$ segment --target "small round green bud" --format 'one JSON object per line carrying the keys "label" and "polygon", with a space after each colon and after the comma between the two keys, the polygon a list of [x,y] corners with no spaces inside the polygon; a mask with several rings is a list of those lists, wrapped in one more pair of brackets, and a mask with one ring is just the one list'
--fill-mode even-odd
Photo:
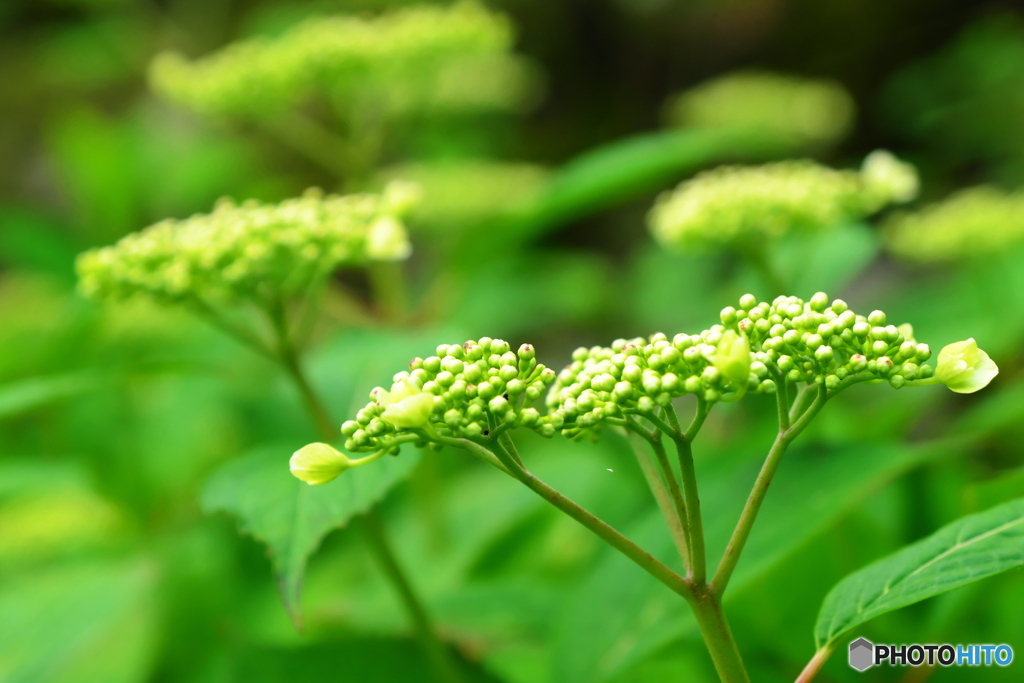
{"label": "small round green bud", "polygon": [[770,379],[762,380],[758,386],[759,391],[764,394],[772,394],[776,393],[777,389],[776,383]]}
{"label": "small round green bud", "polygon": [[449,356],[445,356],[441,362],[441,369],[454,375],[457,375],[462,373],[464,369],[464,365],[462,361],[456,358]]}
{"label": "small round green bud", "polygon": [[889,344],[885,341],[881,340],[877,340],[872,343],[872,352],[877,355],[885,354],[889,347]]}
{"label": "small round green bud", "polygon": [[859,321],[854,324],[852,328],[853,334],[859,337],[867,337],[871,330],[871,327],[869,323],[865,321]]}
{"label": "small round green bud", "polygon": [[535,358],[536,354],[534,347],[531,344],[525,343],[521,345],[518,351],[518,357],[525,361],[533,360]]}
{"label": "small round green bud", "polygon": [[613,387],[612,396],[613,400],[619,401],[619,402],[628,400],[634,396],[635,392],[632,384],[626,380],[618,383]]}
{"label": "small round green bud", "polygon": [[502,365],[498,373],[499,378],[505,382],[507,382],[518,377],[519,373],[518,368],[512,365]]}
{"label": "small round green bud", "polygon": [[720,317],[723,324],[730,325],[737,323],[737,312],[735,308],[730,306],[721,310]]}
{"label": "small round green bud", "polygon": [[342,424],[341,429],[341,434],[346,437],[351,437],[359,427],[359,423],[354,420],[348,420]]}
{"label": "small round green bud", "polygon": [[654,372],[647,372],[643,374],[642,385],[646,393],[650,395],[654,395],[661,391],[661,380],[658,374]]}
{"label": "small round green bud", "polygon": [[918,376],[921,367],[911,361],[903,364],[899,373],[907,379],[913,379]]}
{"label": "small round green bud", "polygon": [[637,401],[637,409],[640,413],[645,414],[653,413],[656,407],[654,400],[648,396],[641,396]]}
{"label": "small round green bud", "polygon": [[423,360],[423,369],[431,373],[437,373],[441,368],[441,362],[439,357],[435,356],[431,356]]}
{"label": "small round green bud", "polygon": [[740,307],[746,310],[750,310],[752,308],[757,305],[757,299],[753,294],[747,293],[742,296],[739,301]]}
{"label": "small round green bud", "polygon": [[833,301],[831,308],[832,312],[837,314],[841,314],[847,311],[849,307],[847,303],[841,299],[837,299]]}
{"label": "small round green bud", "polygon": [[487,400],[495,396],[498,392],[494,385],[489,381],[482,381],[477,386],[477,392],[480,397]]}
{"label": "small round green bud", "polygon": [[819,291],[812,296],[809,302],[811,310],[818,312],[823,312],[828,306],[829,302],[829,298],[827,294]]}
{"label": "small round green bud", "polygon": [[884,326],[886,323],[886,315],[883,311],[879,310],[874,310],[869,314],[868,318],[868,322],[873,326]]}
{"label": "small round green bud", "polygon": [[822,345],[815,350],[815,357],[819,362],[826,363],[831,362],[834,356],[833,350],[830,346]]}
{"label": "small round green bud", "polygon": [[892,387],[896,389],[900,389],[905,385],[906,379],[905,377],[899,374],[894,374],[889,377],[889,382]]}

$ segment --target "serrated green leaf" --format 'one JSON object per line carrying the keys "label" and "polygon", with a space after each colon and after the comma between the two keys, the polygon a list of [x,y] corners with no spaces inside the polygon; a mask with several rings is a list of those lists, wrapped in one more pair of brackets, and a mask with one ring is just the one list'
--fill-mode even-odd
{"label": "serrated green leaf", "polygon": [[819,648],[834,642],[852,629],[878,616],[1024,564],[1024,499],[1018,499],[983,512],[959,519],[930,536],[913,544],[846,577],[835,586],[825,599],[815,629],[815,638]]}
{"label": "serrated green leaf", "polygon": [[285,606],[294,619],[298,620],[301,586],[307,562],[328,532],[345,526],[354,517],[365,512],[384,497],[389,490],[412,472],[419,460],[419,453],[408,449],[399,457],[387,457],[370,466],[352,469],[332,482],[321,486],[309,486],[291,475],[287,461],[294,448],[283,445],[264,447],[249,455],[233,460],[216,471],[207,482],[200,502],[205,512],[227,512],[237,519],[243,532],[250,534],[267,545]]}
{"label": "serrated green leaf", "polygon": [[[781,465],[732,581],[727,599],[732,600],[787,557],[842,517],[855,503],[914,466],[944,451],[941,447],[912,448],[890,445],[852,447],[812,457],[798,451],[788,455]],[[567,602],[558,634],[553,680],[603,681],[622,674],[665,645],[694,630],[696,625],[684,602],[623,557],[610,552]],[[725,546],[756,473],[747,467],[727,472],[699,472],[709,563],[712,569]],[[673,567],[679,565],[661,515],[653,512],[633,529],[626,530],[627,535]],[[612,608],[598,595],[614,601]]]}

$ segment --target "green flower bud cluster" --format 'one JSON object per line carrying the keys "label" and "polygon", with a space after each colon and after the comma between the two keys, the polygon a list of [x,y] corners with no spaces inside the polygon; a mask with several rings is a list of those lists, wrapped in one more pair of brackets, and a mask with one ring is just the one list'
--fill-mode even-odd
{"label": "green flower bud cluster", "polygon": [[404,179],[415,183],[423,189],[423,199],[411,215],[412,222],[433,232],[448,233],[461,227],[475,227],[488,220],[513,213],[529,205],[540,193],[548,176],[547,170],[537,165],[476,160],[447,163],[416,163],[399,165],[385,170],[381,175],[384,179]]}
{"label": "green flower bud cluster", "polygon": [[376,112],[393,113],[438,109],[454,111],[504,109],[517,106],[528,94],[532,72],[527,63],[509,54],[514,36],[507,18],[490,12],[476,2],[461,2],[448,7],[428,6],[400,9],[370,19],[342,16],[307,19],[275,39],[259,38],[233,44],[219,52],[193,62],[176,53],[160,54],[150,68],[150,80],[155,90],[171,100],[208,115],[267,115],[294,105],[312,93],[322,93],[356,106],[372,97]]}
{"label": "green flower bud cluster", "polygon": [[834,143],[843,138],[852,126],[855,110],[853,99],[841,85],[829,80],[809,79],[763,71],[740,71],[711,80],[675,97],[668,103],[668,118],[673,125],[682,126],[749,129],[768,136],[789,139],[799,143],[817,145]]}
{"label": "green flower bud cluster", "polygon": [[922,364],[932,356],[928,345],[916,342],[910,325],[895,326],[889,323],[884,312],[876,310],[865,316],[854,313],[841,299],[832,300],[822,291],[806,302],[796,297],[779,296],[771,302],[759,302],[749,293],[740,299],[738,308],[728,307],[721,312],[722,323],[729,329],[745,334],[750,340],[753,357],[768,369],[768,376],[785,379],[794,383],[824,383],[830,389],[836,389],[847,378],[857,374],[857,380],[887,380],[894,388],[901,388],[908,380],[926,379],[934,375],[934,368]]}
{"label": "green flower bud cluster", "polygon": [[660,407],[666,406],[675,398],[688,394],[694,394],[709,402],[735,399],[747,392],[774,393],[776,387],[764,364],[756,361],[744,335],[738,335],[723,325],[717,325],[697,335],[678,334],[671,338],[660,332],[648,338],[618,339],[609,347],[578,348],[574,353],[572,362],[559,375],[547,398],[549,420],[567,436],[573,437],[609,418],[622,419],[629,415],[652,415]]}
{"label": "green flower bud cluster", "polygon": [[656,239],[664,245],[683,249],[706,246],[738,246],[744,243],[755,247],[765,240],[778,237],[790,232],[814,232],[824,230],[844,220],[862,219],[893,203],[908,201],[917,193],[917,176],[913,168],[899,161],[886,152],[879,151],[868,156],[860,172],[831,169],[807,160],[779,162],[755,167],[723,167],[702,173],[659,198],[649,215],[649,226]]}
{"label": "green flower bud cluster", "polygon": [[926,263],[944,262],[973,257],[992,255],[1024,240],[1024,192],[1009,193],[992,187],[982,186],[964,190],[941,202],[930,205],[916,212],[893,215],[882,227],[890,251],[904,260]]}
{"label": "green flower bud cluster", "polygon": [[468,438],[492,437],[498,429],[521,427],[533,429],[546,436],[552,436],[555,430],[531,404],[541,397],[555,379],[555,373],[537,362],[534,348],[526,343],[514,352],[506,341],[482,337],[459,345],[439,345],[434,356],[413,359],[409,370],[395,374],[390,392],[378,386],[370,394],[371,402],[358,412],[355,419],[343,423],[341,430],[346,439],[345,448],[352,452],[372,452],[397,449],[403,435],[414,435],[419,441],[420,432],[408,430],[434,429],[443,435]]}
{"label": "green flower bud cluster", "polygon": [[251,201],[238,205],[226,199],[219,202],[212,213],[197,215],[184,220],[166,220],[122,239],[116,245],[85,252],[77,261],[80,291],[92,298],[118,300],[140,295],[165,303],[197,300],[223,302],[257,298],[264,301],[294,295],[340,266],[404,259],[412,250],[399,215],[410,208],[415,188],[395,183],[380,194],[325,196],[316,190],[272,206]]}

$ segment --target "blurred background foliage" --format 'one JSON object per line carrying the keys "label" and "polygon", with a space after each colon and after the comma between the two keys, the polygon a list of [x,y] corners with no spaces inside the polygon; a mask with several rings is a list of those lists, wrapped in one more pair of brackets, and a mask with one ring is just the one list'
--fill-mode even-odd
{"label": "blurred background foliage", "polygon": [[[1003,368],[992,389],[972,398],[936,391],[854,393],[831,404],[784,466],[737,574],[728,609],[754,681],[791,681],[813,652],[812,627],[822,596],[840,577],[966,513],[1024,495],[1024,393],[1019,356],[1024,322],[1024,16],[1008,2],[733,0],[501,0],[489,8],[504,15],[490,49],[456,55],[457,66],[431,81],[417,71],[365,69],[340,92],[319,84],[288,108],[257,107],[253,116],[202,115],[153,93],[149,65],[160,53],[179,52],[178,67],[242,40],[274,45],[309,18],[350,14],[369,18],[413,3],[381,0],[8,0],[1,4],[0,177],[0,682],[432,680],[400,607],[353,532],[313,519],[294,561],[308,567],[302,593],[302,632],[288,619],[263,542],[281,529],[259,515],[273,495],[295,496],[286,456],[316,435],[279,369],[183,313],[140,303],[100,308],[74,293],[74,256],[164,218],[208,211],[219,196],[278,202],[315,185],[329,191],[379,188],[392,178],[420,182],[425,197],[409,223],[416,254],[406,265],[409,316],[401,324],[382,318],[363,273],[341,273],[328,294],[309,368],[339,424],[368,390],[438,344],[487,335],[536,344],[542,362],[559,368],[573,348],[651,332],[703,329],[744,290],[772,294],[745,262],[728,252],[668,253],[650,239],[644,218],[658,194],[713,165],[804,157],[847,169],[881,146],[916,164],[923,179],[918,209],[966,188],[985,187],[909,220],[899,212],[776,244],[773,263],[799,297],[823,288],[861,310],[884,309],[934,347],[973,335]],[[713,680],[694,622],[673,595],[529,493],[453,453],[409,457],[410,476],[380,502],[398,550],[470,680],[512,682]],[[527,439],[520,448],[537,471],[661,555],[673,551],[625,443],[609,434],[596,445]],[[1015,572],[876,620],[862,634],[884,642],[1007,642],[1024,653],[1024,582]],[[710,544],[721,547],[772,436],[774,406],[753,399],[715,411],[698,454]],[[896,669],[874,672],[872,680],[964,680],[959,670],[926,671],[913,678]],[[920,254],[898,238],[902,224],[943,238]],[[859,680],[839,655],[821,673],[821,681]],[[970,680],[1007,680],[1005,671],[978,670]],[[264,483],[246,462],[270,463]],[[342,479],[317,494],[344,495]]]}

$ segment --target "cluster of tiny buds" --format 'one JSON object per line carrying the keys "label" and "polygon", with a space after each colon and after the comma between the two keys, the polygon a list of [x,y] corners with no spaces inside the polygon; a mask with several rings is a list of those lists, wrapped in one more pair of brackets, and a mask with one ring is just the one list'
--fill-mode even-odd
{"label": "cluster of tiny buds", "polygon": [[413,359],[409,370],[395,374],[390,392],[378,386],[370,394],[371,402],[356,413],[356,419],[345,422],[341,430],[346,439],[345,447],[352,453],[396,449],[395,438],[405,433],[421,437],[423,430],[436,430],[445,436],[468,438],[494,438],[496,430],[523,427],[533,429],[545,436],[554,436],[555,429],[531,404],[541,397],[555,379],[555,372],[536,362],[536,350],[527,343],[514,352],[505,340],[485,338],[459,345],[439,345],[434,356]]}
{"label": "cluster of tiny buds", "polygon": [[509,54],[514,34],[508,19],[475,2],[465,0],[445,7],[430,5],[394,9],[373,17],[350,16],[312,17],[273,38],[259,37],[229,45],[225,49],[194,62],[177,53],[161,53],[150,66],[150,80],[155,90],[171,100],[208,115],[265,116],[297,103],[309,94],[344,92],[349,102],[355,93],[378,94],[379,87],[394,97],[375,101],[378,107],[413,98],[403,105],[444,106],[455,109],[480,106],[504,105],[508,87],[524,76],[522,65]]}
{"label": "cluster of tiny buds", "polygon": [[572,362],[560,374],[548,397],[550,420],[568,436],[575,436],[585,429],[597,426],[608,418],[622,419],[634,414],[650,415],[679,396],[692,393],[709,402],[734,400],[747,392],[774,393],[776,386],[763,364],[751,362],[746,339],[722,325],[716,325],[698,335],[677,334],[671,339],[661,332],[648,338],[618,339],[609,347],[579,348],[574,353]]}
{"label": "cluster of tiny buds", "polygon": [[922,364],[932,356],[929,346],[915,341],[910,326],[888,324],[886,313],[876,309],[867,316],[855,314],[842,299],[831,300],[824,292],[818,292],[807,302],[795,297],[780,296],[770,303],[757,301],[753,295],[744,295],[739,302],[739,308],[727,307],[721,313],[722,324],[749,337],[754,359],[792,382],[824,382],[827,388],[836,390],[846,378],[887,380],[895,389],[904,386],[907,381],[932,377],[934,368]]}
{"label": "cluster of tiny buds", "polygon": [[219,201],[212,212],[180,220],[166,220],[123,238],[115,245],[82,253],[76,265],[82,293],[94,298],[116,300],[141,295],[163,303],[203,300],[209,302],[294,296],[342,265],[362,265],[368,262],[407,259],[412,249],[401,217],[418,199],[418,187],[394,181],[379,194],[327,195],[313,188],[302,196],[271,205],[249,200],[239,205],[227,199]]}

